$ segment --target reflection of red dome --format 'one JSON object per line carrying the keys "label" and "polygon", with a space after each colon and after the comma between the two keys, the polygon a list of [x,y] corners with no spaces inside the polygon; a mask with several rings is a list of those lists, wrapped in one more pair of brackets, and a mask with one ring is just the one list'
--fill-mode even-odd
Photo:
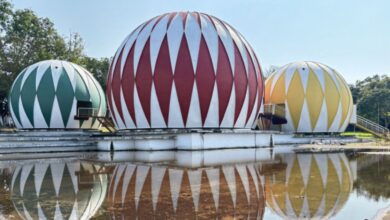
{"label": "reflection of red dome", "polygon": [[201,13],[192,12],[162,14],[142,24],[128,36],[119,48],[111,64],[107,84],[107,95],[110,109],[118,129],[153,128],[247,128],[252,125],[260,107],[263,93],[263,80],[261,74],[260,66],[252,49],[246,40],[228,24],[214,17]]}
{"label": "reflection of red dome", "polygon": [[262,219],[265,207],[263,189],[260,178],[254,165],[241,165],[194,169],[178,168],[170,168],[159,166],[135,165],[129,164],[127,165],[118,165],[111,180],[107,200],[108,209],[114,219],[191,219],[195,218],[208,219],[222,219],[227,218],[248,219]]}

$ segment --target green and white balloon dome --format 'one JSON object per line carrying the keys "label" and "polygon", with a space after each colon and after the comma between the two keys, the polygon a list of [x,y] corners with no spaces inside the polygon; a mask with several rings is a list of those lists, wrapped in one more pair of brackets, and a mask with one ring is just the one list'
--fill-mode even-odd
{"label": "green and white balloon dome", "polygon": [[90,129],[97,129],[100,125],[99,121],[92,117],[74,117],[80,115],[81,110],[91,112],[97,116],[105,116],[106,112],[106,106],[105,95],[100,85],[94,77],[86,70],[82,67],[70,62],[55,60],[45,60],[32,65],[24,69],[16,78],[11,88],[9,95],[9,107],[16,126],[23,129],[40,128],[68,129],[69,128],[77,129],[81,128]]}

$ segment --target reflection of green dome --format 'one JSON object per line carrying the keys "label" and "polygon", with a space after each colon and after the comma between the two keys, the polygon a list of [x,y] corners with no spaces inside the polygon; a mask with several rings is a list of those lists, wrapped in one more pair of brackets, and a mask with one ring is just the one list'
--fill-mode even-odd
{"label": "reflection of green dome", "polygon": [[100,124],[97,120],[91,118],[82,120],[75,119],[79,107],[84,107],[92,108],[100,116],[104,116],[106,112],[106,105],[104,92],[99,84],[89,72],[83,68],[70,62],[54,60],[47,60],[32,65],[23,70],[15,80],[10,92],[9,105],[12,116],[18,128],[98,128]]}
{"label": "reflection of green dome", "polygon": [[271,175],[266,177],[265,185],[266,193],[266,201],[268,206],[281,217],[287,219],[326,219],[332,216],[340,210],[346,202],[352,189],[353,180],[351,171],[345,154],[319,154],[321,155],[301,154],[297,155],[293,154],[282,155],[282,161],[287,164],[286,169],[277,172]]}
{"label": "reflection of green dome", "polygon": [[11,198],[15,208],[21,218],[26,219],[90,219],[98,210],[104,201],[107,189],[107,175],[94,174],[97,172],[97,167],[87,163],[74,162],[64,163],[51,162],[49,163],[44,162],[42,163],[30,164],[17,167],[13,175],[11,186]]}

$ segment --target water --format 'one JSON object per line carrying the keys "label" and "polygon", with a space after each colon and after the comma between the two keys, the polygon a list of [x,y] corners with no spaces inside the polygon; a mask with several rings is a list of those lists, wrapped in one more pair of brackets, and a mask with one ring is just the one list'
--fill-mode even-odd
{"label": "water", "polygon": [[267,149],[217,150],[213,151],[179,152],[172,151],[154,152],[78,153],[14,155],[1,155],[0,160],[0,219],[53,219],[57,218],[72,219],[210,219],[294,219],[301,218],[328,219],[379,219],[390,210],[390,155],[382,154],[350,154],[346,153],[324,154],[294,154],[288,147],[278,147],[272,150]]}

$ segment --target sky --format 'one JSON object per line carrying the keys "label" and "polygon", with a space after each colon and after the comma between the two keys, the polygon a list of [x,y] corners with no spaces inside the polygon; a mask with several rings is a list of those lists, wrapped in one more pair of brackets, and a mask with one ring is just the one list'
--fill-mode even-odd
{"label": "sky", "polygon": [[237,0],[111,0],[11,0],[16,9],[28,8],[33,10],[41,17],[47,17],[54,22],[56,29],[64,36],[68,36],[72,32],[78,32],[84,40],[86,55],[94,57],[112,57],[125,37],[139,25],[153,17],[167,12],[178,11],[198,11],[213,15],[229,23],[243,35],[253,47],[259,59],[263,69],[267,69],[271,66],[282,66],[291,62],[304,60],[321,62],[335,69],[342,74],[348,83],[353,83],[357,80],[363,80],[367,77],[375,74],[390,75],[390,1],[386,0],[359,1],[353,0]]}

